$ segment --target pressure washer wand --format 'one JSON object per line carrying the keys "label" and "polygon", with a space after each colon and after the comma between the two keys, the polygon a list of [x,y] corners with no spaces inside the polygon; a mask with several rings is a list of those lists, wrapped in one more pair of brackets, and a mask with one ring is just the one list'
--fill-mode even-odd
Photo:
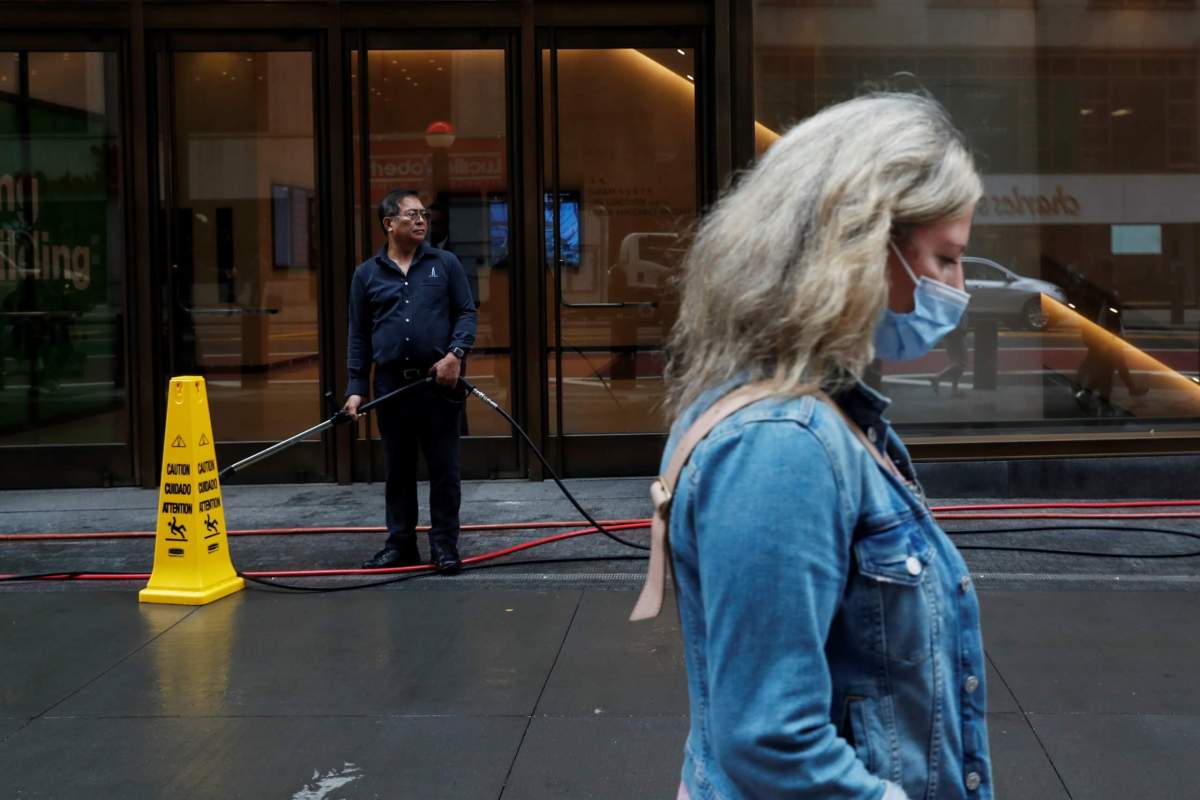
{"label": "pressure washer wand", "polygon": [[[351,415],[342,408],[328,419],[304,431],[270,446],[263,450],[229,466],[220,471],[219,479],[224,480],[237,472],[296,444],[308,437],[321,433],[337,425],[352,421]],[[357,412],[361,415],[404,392],[433,381],[432,375],[421,380],[398,388],[360,406]]]}

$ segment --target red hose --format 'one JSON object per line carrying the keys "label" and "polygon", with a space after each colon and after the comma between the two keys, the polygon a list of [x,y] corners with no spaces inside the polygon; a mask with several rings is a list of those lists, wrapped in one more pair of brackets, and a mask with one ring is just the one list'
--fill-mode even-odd
{"label": "red hose", "polygon": [[[248,577],[262,578],[283,577],[314,577],[368,575],[377,576],[432,571],[432,565],[425,564],[412,566],[378,569],[340,569],[273,571],[248,571],[241,573]],[[487,553],[462,559],[465,566],[496,559],[518,552],[572,538],[598,533],[598,529],[589,527],[545,537]],[[90,580],[95,581],[118,580],[148,580],[151,573],[59,573],[41,577],[36,580]],[[649,528],[649,521],[626,521],[604,526],[607,530],[617,531]],[[0,578],[15,578],[18,574],[0,574]]]}
{"label": "red hose", "polygon": [[931,511],[938,512],[1004,510],[1022,510],[1056,508],[1118,508],[1200,506],[1200,500],[1173,500],[1169,501],[1132,501],[1110,502],[1074,502],[1052,503],[1018,503],[940,506],[931,507]]}
{"label": "red hose", "polygon": [[935,516],[939,521],[954,520],[1017,520],[1026,519],[1030,520],[1047,519],[1104,520],[1155,519],[1189,519],[1200,518],[1200,512],[1180,512],[1136,513],[1117,514],[1065,513],[1029,513],[1007,514],[939,514]]}
{"label": "red hose", "polygon": [[[1161,518],[1186,519],[1200,518],[1200,512],[1175,512],[1102,514],[1088,513],[958,513],[972,511],[1003,511],[1068,508],[1104,509],[1177,507],[1200,506],[1200,500],[1163,501],[1075,502],[1053,503],[1011,503],[940,506],[931,509],[939,520],[1070,520],[1075,519],[1098,520],[1150,519]],[[399,574],[432,570],[431,564],[376,570],[346,569],[246,572],[248,577],[306,577]],[[117,531],[119,532],[0,534],[0,541],[21,541],[150,538],[157,534],[149,531]],[[325,526],[305,528],[238,529],[226,532],[231,536],[354,533],[381,533],[385,530],[382,526],[360,527]],[[594,528],[588,527],[538,539],[465,559],[464,564],[476,564],[547,544],[599,532]],[[463,531],[487,531],[555,528],[586,524],[581,521],[541,521],[530,522],[474,524],[461,526]],[[147,580],[150,573],[59,573],[39,580]],[[649,519],[600,521],[604,528],[615,531],[649,528]],[[16,574],[0,574],[0,578],[18,577]],[[419,526],[418,531],[427,531],[429,526]]]}
{"label": "red hose", "polygon": [[[1114,503],[1009,503],[943,506],[932,506],[931,510],[938,519],[1043,519],[1139,519],[1170,518],[1181,519],[1200,518],[1200,513],[1122,513],[1118,515],[1098,515],[1059,513],[1050,515],[959,515],[963,511],[1015,511],[1045,509],[1152,509],[1162,507],[1200,506],[1200,500],[1127,500]],[[0,534],[0,542],[70,541],[96,539],[152,539],[156,534],[151,530],[116,530],[97,533],[33,534]],[[379,525],[368,527],[340,527],[325,525],[311,528],[248,528],[228,531],[228,536],[278,536],[328,534],[382,534],[386,529]],[[461,526],[463,531],[510,530],[531,530],[549,528],[568,528],[572,525],[587,525],[581,518],[574,521],[484,523]],[[605,528],[633,523],[648,524],[648,519],[600,519]],[[428,525],[419,525],[418,531],[428,531]]]}
{"label": "red hose", "polygon": [[[0,534],[0,541],[29,541],[152,538],[157,534],[153,531],[119,531],[115,532],[83,532]],[[355,527],[318,526],[301,528],[236,529],[227,531],[228,536],[289,535],[347,533],[385,533],[387,528],[380,526]],[[551,521],[471,524],[459,526],[461,531],[475,532],[558,528],[588,525],[584,520],[571,521]],[[649,520],[599,520],[605,528],[637,522],[643,523]],[[431,527],[423,525],[416,528],[417,532],[426,532]]]}

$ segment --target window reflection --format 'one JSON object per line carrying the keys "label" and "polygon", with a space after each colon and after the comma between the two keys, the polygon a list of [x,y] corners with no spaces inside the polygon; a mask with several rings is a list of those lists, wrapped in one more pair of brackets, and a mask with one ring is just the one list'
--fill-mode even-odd
{"label": "window reflection", "polygon": [[[667,427],[661,411],[666,338],[678,312],[670,280],[684,248],[683,237],[697,215],[694,51],[683,48],[642,49],[613,48],[548,50],[543,59],[548,94],[550,58],[557,58],[557,117],[546,97],[547,117],[557,124],[557,163],[548,149],[545,168],[547,184],[557,174],[558,200],[548,191],[545,263],[557,268],[547,271],[551,350],[549,368],[551,405],[557,410],[559,386],[562,393],[562,421],[551,413],[551,430],[572,434],[660,432]],[[557,336],[552,323],[561,322]]]}
{"label": "window reflection", "polygon": [[[965,278],[972,297],[964,327],[922,360],[880,364],[876,378],[895,401],[892,417],[929,434],[1106,429],[1140,431],[1172,424],[1191,425],[1200,413],[1197,354],[1200,349],[1200,61],[1187,35],[1158,24],[1157,4],[1093,3],[1068,9],[1049,4],[967,9],[943,3],[906,3],[879,9],[869,25],[858,25],[853,9],[804,7],[760,0],[755,5],[756,147],[761,154],[790,123],[871,87],[928,90],[945,105],[975,151],[986,189],[976,213]],[[955,33],[921,43],[910,35],[914,28]]]}
{"label": "window reflection", "polygon": [[173,326],[171,371],[175,374],[200,374],[206,377],[217,441],[259,441],[284,438],[320,419],[317,271],[320,267],[313,125],[311,54],[304,52],[190,52],[173,54],[174,140],[170,175],[172,191],[170,302]]}
{"label": "window reflection", "polygon": [[129,431],[124,345],[125,276],[122,177],[118,152],[120,110],[117,101],[116,54],[100,52],[0,52],[0,445],[127,443]]}

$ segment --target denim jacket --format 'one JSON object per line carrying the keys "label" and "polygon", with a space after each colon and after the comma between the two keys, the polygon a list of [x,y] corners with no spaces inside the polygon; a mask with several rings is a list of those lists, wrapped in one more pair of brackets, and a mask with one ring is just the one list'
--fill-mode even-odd
{"label": "denim jacket", "polygon": [[[696,448],[675,487],[669,534],[687,667],[691,719],[681,779],[692,800],[763,798],[987,800],[993,797],[985,718],[984,658],[976,596],[964,561],[921,499],[908,453],[882,414],[890,401],[861,384],[835,398],[842,410],[889,456],[909,484],[879,465],[834,409],[813,396],[766,399],[742,409],[721,422]],[[663,460],[664,471],[677,439],[709,405],[736,385],[735,381],[703,395],[675,424]]]}

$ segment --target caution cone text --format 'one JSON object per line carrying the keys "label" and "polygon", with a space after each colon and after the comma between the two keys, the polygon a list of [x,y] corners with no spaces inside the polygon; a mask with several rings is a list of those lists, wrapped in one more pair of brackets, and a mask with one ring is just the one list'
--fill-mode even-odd
{"label": "caution cone text", "polygon": [[173,378],[170,383],[158,508],[154,565],[149,584],[139,594],[139,601],[146,602],[198,605],[209,603],[243,588],[244,580],[235,573],[229,554],[221,495],[204,378],[187,376]]}

